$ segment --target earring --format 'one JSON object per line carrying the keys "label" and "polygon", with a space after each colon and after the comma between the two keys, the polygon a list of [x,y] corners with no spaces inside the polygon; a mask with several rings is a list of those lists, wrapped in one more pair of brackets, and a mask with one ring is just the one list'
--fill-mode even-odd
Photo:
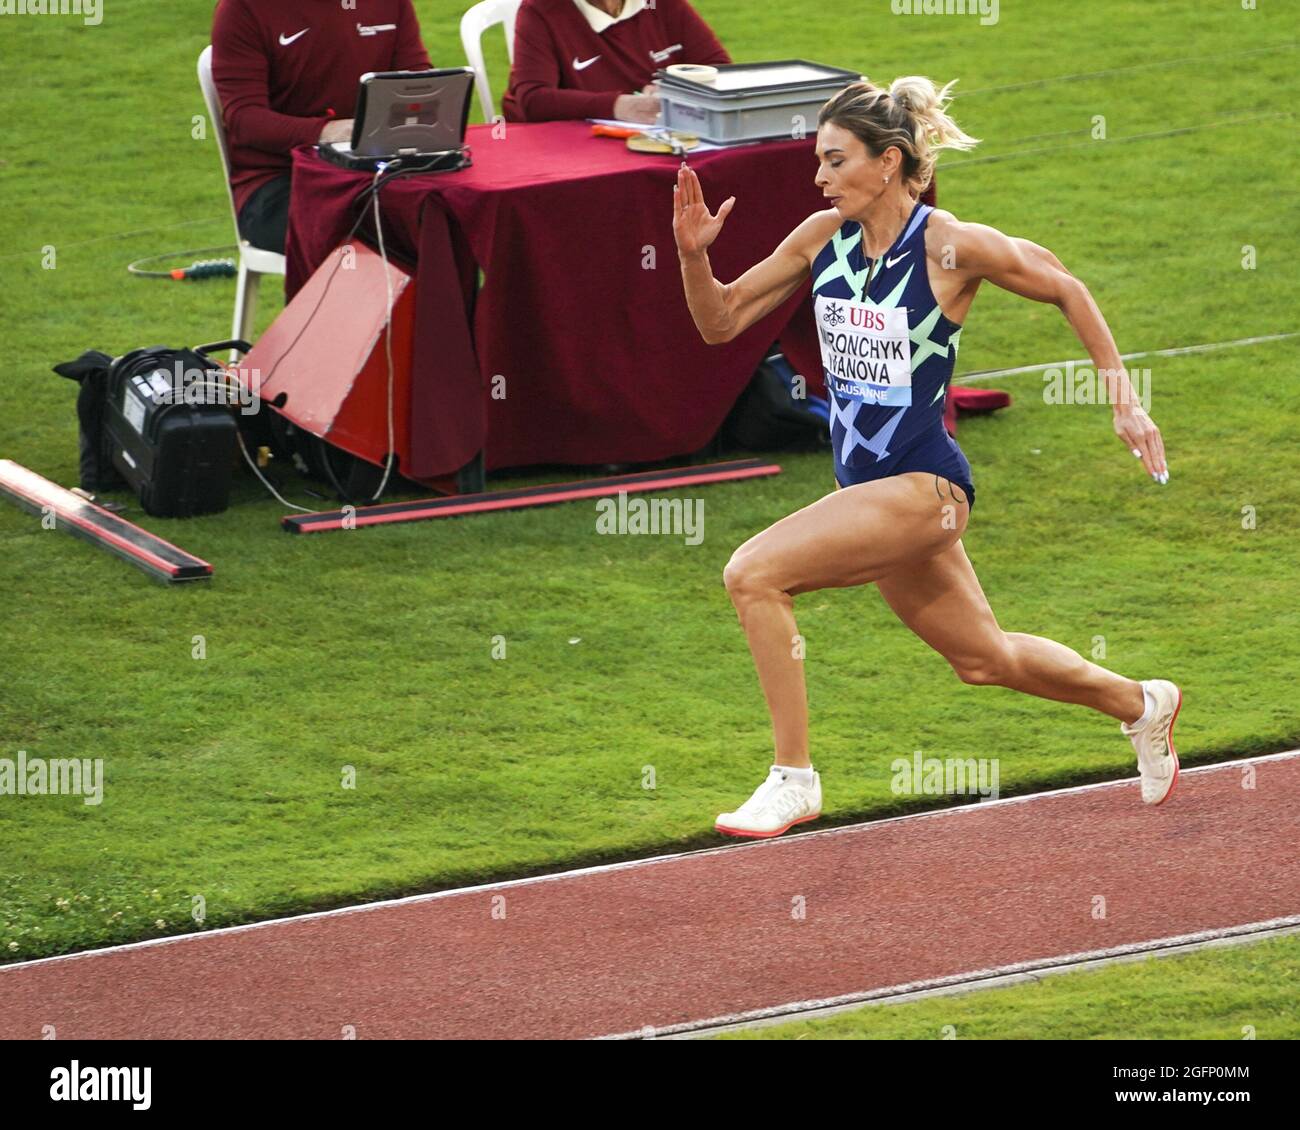
{"label": "earring", "polygon": [[888,175],[884,175],[884,183],[886,186],[889,182],[889,178],[890,179]]}

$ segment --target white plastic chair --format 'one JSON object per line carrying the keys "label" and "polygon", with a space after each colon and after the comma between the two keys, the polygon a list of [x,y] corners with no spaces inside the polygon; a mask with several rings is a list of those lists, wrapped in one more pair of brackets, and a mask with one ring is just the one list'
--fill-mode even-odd
{"label": "white plastic chair", "polygon": [[[230,179],[229,156],[220,101],[212,75],[212,48],[209,44],[198,58],[198,79],[218,146],[239,249],[238,275],[231,337],[251,342],[259,280],[264,275],[286,275],[286,260],[283,254],[255,247],[240,236]],[[238,361],[238,352],[231,350],[231,361]]]}
{"label": "white plastic chair", "polygon": [[503,24],[508,57],[513,64],[514,51],[515,22],[522,0],[481,0],[464,13],[460,23],[460,34],[467,62],[474,69],[476,90],[487,121],[491,122],[496,116],[496,109],[487,75],[481,42],[484,32],[494,25]]}

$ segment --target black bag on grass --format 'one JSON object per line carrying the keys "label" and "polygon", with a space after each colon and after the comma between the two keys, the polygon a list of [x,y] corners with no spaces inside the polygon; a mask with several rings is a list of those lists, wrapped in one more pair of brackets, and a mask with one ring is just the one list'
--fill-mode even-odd
{"label": "black bag on grass", "polygon": [[127,484],[113,466],[103,427],[103,413],[107,390],[107,379],[114,359],[99,351],[89,350],[73,361],[53,366],[57,374],[76,381],[80,384],[76,405],[79,427],[79,482],[83,490],[93,493],[123,489]]}
{"label": "black bag on grass", "polygon": [[[721,430],[721,438],[724,446],[754,451],[815,451],[830,446],[829,405],[824,399],[796,389],[796,375],[786,358],[781,353],[774,353],[763,362],[725,420]],[[801,391],[805,394],[798,398],[795,391]]]}
{"label": "black bag on grass", "polygon": [[79,381],[80,464],[82,489],[95,492],[131,487],[146,511],[153,516],[180,517],[219,512],[227,508],[238,426],[231,405],[236,401],[221,365],[208,354],[233,347],[248,351],[247,343],[226,341],[184,350],[160,346],[138,349],[112,360],[99,351],[88,351],[75,361],[55,366],[56,373]]}

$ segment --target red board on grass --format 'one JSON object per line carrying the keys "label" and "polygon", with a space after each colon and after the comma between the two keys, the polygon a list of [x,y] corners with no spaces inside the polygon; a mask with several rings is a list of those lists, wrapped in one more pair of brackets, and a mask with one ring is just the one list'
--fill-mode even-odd
{"label": "red board on grass", "polygon": [[410,380],[415,304],[415,281],[405,270],[358,242],[340,246],[333,251],[234,370],[243,384],[295,425],[376,466],[384,466],[389,449],[389,370],[385,330],[390,284],[393,302],[391,333],[392,376],[391,389],[393,444],[399,468],[410,464]]}

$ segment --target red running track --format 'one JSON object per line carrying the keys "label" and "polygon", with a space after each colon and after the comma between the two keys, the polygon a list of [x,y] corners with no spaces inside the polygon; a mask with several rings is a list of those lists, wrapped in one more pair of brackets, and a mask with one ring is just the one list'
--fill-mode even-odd
{"label": "red running track", "polygon": [[[809,1002],[870,995],[1007,968],[1059,964],[1061,958],[1299,916],[1300,750],[1289,754],[1185,771],[1166,805],[1142,806],[1136,781],[1100,785],[713,850],[452,892],[0,968],[0,1035],[36,1039],[50,1023],[61,1039],[172,1038],[340,1038],[350,1025],[358,1038],[572,1038],[675,1030]],[[1096,896],[1105,898],[1105,918],[1092,916]],[[1241,787],[1249,765],[1255,787]]]}

